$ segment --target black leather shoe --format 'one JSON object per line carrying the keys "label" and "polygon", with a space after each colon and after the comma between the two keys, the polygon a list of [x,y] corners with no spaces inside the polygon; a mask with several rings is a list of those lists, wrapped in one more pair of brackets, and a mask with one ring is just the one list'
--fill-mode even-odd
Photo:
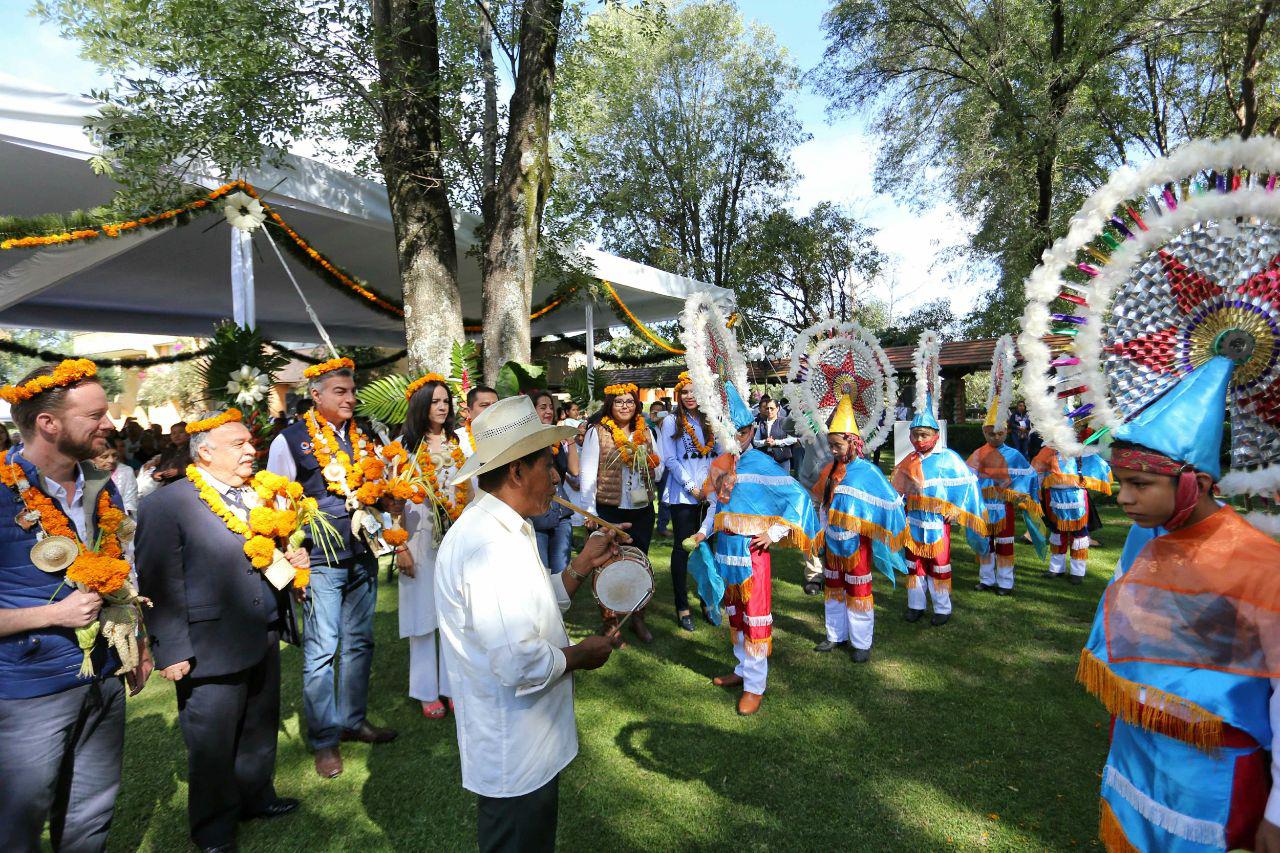
{"label": "black leather shoe", "polygon": [[1008,596],[1012,596],[1012,589],[1000,588],[996,588],[995,592],[997,596],[1007,597]]}
{"label": "black leather shoe", "polygon": [[988,592],[996,590],[996,587],[990,584],[983,583],[979,583],[974,586],[974,591],[986,591]]}
{"label": "black leather shoe", "polygon": [[1058,578],[1062,577],[1064,573],[1057,573],[1049,571],[1042,572],[1042,577],[1046,579],[1051,579]]}
{"label": "black leather shoe", "polygon": [[924,614],[924,609],[908,609],[904,616],[905,621],[912,623],[919,621]]}
{"label": "black leather shoe", "polygon": [[871,649],[859,649],[855,647],[850,649],[850,657],[854,663],[867,663],[871,658]]}
{"label": "black leather shoe", "polygon": [[300,804],[299,800],[292,798],[277,798],[264,806],[254,811],[242,814],[240,819],[244,821],[259,819],[272,819],[282,817],[296,811]]}
{"label": "black leather shoe", "polygon": [[686,614],[678,616],[678,623],[681,629],[687,632],[693,632],[695,629],[695,625],[691,615],[686,613]]}
{"label": "black leather shoe", "polygon": [[934,613],[930,621],[931,626],[937,627],[945,625],[949,620],[951,614],[942,614]]}
{"label": "black leather shoe", "polygon": [[1084,578],[1079,576],[1072,575],[1068,577],[1069,582],[1073,585],[1082,585]]}
{"label": "black leather shoe", "polygon": [[815,581],[811,581],[804,584],[803,587],[804,594],[810,596],[818,594],[821,589],[821,583]]}
{"label": "black leather shoe", "polygon": [[829,639],[825,639],[815,646],[813,650],[820,653],[826,653],[830,652],[835,648],[836,644]]}
{"label": "black leather shoe", "polygon": [[392,741],[399,735],[395,729],[376,727],[364,720],[356,730],[344,730],[341,735],[341,741],[356,741],[373,744],[387,743]]}

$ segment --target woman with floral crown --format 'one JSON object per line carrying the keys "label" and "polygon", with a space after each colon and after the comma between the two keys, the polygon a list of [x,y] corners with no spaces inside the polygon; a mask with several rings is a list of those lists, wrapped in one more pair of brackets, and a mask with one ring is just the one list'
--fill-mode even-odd
{"label": "woman with floral crown", "polygon": [[[663,468],[661,459],[656,450],[656,441],[640,412],[639,389],[633,383],[606,386],[604,406],[589,419],[591,425],[583,442],[580,464],[581,497],[586,510],[613,524],[629,523],[630,544],[648,554],[656,519],[654,503]],[[645,622],[645,608],[631,616],[630,625],[638,639],[645,643],[652,642],[653,637]],[[618,614],[602,608],[603,632],[608,633],[619,620]]]}
{"label": "woman with floral crown", "polygon": [[406,542],[396,546],[396,564],[399,571],[399,625],[401,637],[409,639],[410,657],[409,695],[420,702],[425,717],[440,720],[448,713],[444,703],[450,695],[448,678],[439,649],[435,596],[435,569],[437,549],[445,531],[464,509],[471,498],[470,480],[451,487],[452,476],[465,460],[457,435],[452,395],[445,377],[431,372],[411,384],[406,392],[408,404],[401,444],[414,456],[409,469],[415,471],[426,491],[426,499],[417,504],[411,500],[404,503]]}

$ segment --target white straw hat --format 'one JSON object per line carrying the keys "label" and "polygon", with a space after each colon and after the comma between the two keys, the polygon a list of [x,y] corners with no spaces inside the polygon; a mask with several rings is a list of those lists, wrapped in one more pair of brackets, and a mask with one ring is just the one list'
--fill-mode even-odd
{"label": "white straw hat", "polygon": [[472,424],[472,434],[475,444],[475,451],[458,471],[451,484],[455,485],[559,442],[576,436],[577,428],[542,424],[530,397],[523,394],[498,401],[484,410]]}

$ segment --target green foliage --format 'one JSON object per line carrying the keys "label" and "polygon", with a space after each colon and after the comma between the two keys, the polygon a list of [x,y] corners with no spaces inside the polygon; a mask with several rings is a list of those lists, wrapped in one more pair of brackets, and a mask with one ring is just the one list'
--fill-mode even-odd
{"label": "green foliage", "polygon": [[[69,351],[72,337],[71,333],[58,330],[32,329],[9,329],[0,331],[0,336],[26,347],[63,352]],[[0,384],[13,384],[32,370],[47,363],[41,359],[18,354],[0,351]]]}
{"label": "green foliage", "polygon": [[[183,414],[191,414],[211,404],[206,395],[205,379],[200,361],[189,361],[170,365],[159,365],[139,370],[140,382],[137,397],[139,405],[149,408],[154,408],[172,404]],[[195,346],[188,338],[184,343],[189,346]]]}
{"label": "green foliage", "polygon": [[500,398],[512,397],[530,390],[547,387],[545,365],[525,364],[513,361],[507,361],[500,370],[494,387]]}
{"label": "green foliage", "polygon": [[474,341],[468,339],[461,341],[455,341],[452,346],[450,358],[450,378],[456,380],[455,389],[455,395],[459,397],[461,401],[465,401],[465,391],[481,381],[482,375],[480,370],[479,353],[478,347]]}
{"label": "green foliage", "polygon": [[357,383],[366,383],[395,373],[397,367],[394,363],[373,368],[362,367],[362,365],[370,364],[389,356],[390,352],[385,348],[373,346],[340,345],[336,347],[340,357],[350,358],[356,365]]}
{"label": "green foliage", "polygon": [[578,405],[582,412],[587,412],[595,402],[602,402],[604,398],[603,390],[604,384],[599,382],[595,372],[588,369],[585,365],[581,365],[566,375],[564,382],[564,389],[569,395],[571,400]]}
{"label": "green foliage", "polygon": [[409,378],[401,374],[393,373],[359,386],[357,414],[389,426],[399,426],[406,422],[408,403],[405,394],[410,383]]}
{"label": "green foliage", "polygon": [[[236,394],[228,391],[227,385],[232,376],[246,366],[256,369],[267,376],[270,383],[274,384],[275,374],[286,366],[288,358],[266,347],[264,339],[256,329],[247,329],[227,320],[216,326],[212,337],[206,345],[206,357],[195,363],[207,399],[224,407],[237,407],[246,412],[250,408],[236,401]],[[265,409],[268,401],[264,398],[257,408]]]}
{"label": "green foliage", "polygon": [[749,282],[734,275],[752,218],[779,205],[794,177],[789,151],[804,139],[791,99],[799,84],[799,71],[768,29],[746,22],[734,6],[724,0],[672,4],[665,25],[655,28],[626,9],[610,7],[587,18],[582,39],[561,64],[557,98],[557,136],[562,153],[550,204],[565,216],[594,224],[607,249],[635,260],[744,293]]}
{"label": "green foliage", "polygon": [[905,317],[895,322],[878,334],[882,346],[914,346],[923,331],[935,330],[943,341],[955,338],[957,324],[957,320],[947,299],[937,299],[918,307]]}

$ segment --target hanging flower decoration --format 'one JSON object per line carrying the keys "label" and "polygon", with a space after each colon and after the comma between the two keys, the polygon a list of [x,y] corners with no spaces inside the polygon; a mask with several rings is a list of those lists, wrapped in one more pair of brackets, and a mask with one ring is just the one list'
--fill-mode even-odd
{"label": "hanging flower decoration", "polygon": [[257,199],[242,191],[237,191],[227,196],[224,202],[223,209],[224,215],[231,226],[245,233],[251,233],[262,225],[266,218],[266,213],[261,202]]}
{"label": "hanging flower decoration", "polygon": [[255,406],[264,399],[270,387],[270,378],[261,371],[251,365],[243,365],[237,372],[232,374],[226,386],[227,395],[233,395],[236,403],[249,407]]}

